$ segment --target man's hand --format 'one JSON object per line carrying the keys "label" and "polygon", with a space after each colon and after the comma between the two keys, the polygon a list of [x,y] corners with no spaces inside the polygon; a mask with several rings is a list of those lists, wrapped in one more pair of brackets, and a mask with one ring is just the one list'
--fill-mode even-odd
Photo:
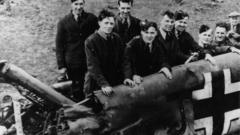
{"label": "man's hand", "polygon": [[130,79],[125,79],[123,83],[123,84],[128,86],[133,87],[135,86],[135,82]]}
{"label": "man's hand", "polygon": [[186,64],[193,61],[197,61],[198,59],[198,55],[200,55],[196,52],[192,53],[190,57],[186,60],[184,64]]}
{"label": "man's hand", "polygon": [[205,59],[205,60],[209,61],[212,65],[216,65],[216,61],[215,60],[210,54],[206,54]]}
{"label": "man's hand", "polygon": [[143,80],[141,76],[137,75],[133,75],[133,80],[135,84],[140,84]]}
{"label": "man's hand", "polygon": [[60,74],[58,78],[57,77],[58,82],[62,82],[68,80],[67,71],[67,69],[66,68],[62,68],[58,70],[59,75]]}
{"label": "man's hand", "polygon": [[62,75],[66,74],[67,72],[67,68],[64,67],[58,70],[58,72]]}
{"label": "man's hand", "polygon": [[105,87],[101,87],[101,89],[104,95],[109,96],[111,96],[113,94],[113,90],[111,86],[103,86]]}
{"label": "man's hand", "polygon": [[171,80],[172,78],[172,74],[168,68],[164,67],[159,71],[159,73],[163,73],[165,76],[167,78]]}
{"label": "man's hand", "polygon": [[240,50],[234,47],[230,47],[231,52],[236,53],[240,55]]}
{"label": "man's hand", "polygon": [[239,38],[240,36],[240,34],[237,33],[232,30],[228,32],[227,35],[228,38]]}
{"label": "man's hand", "polygon": [[226,36],[229,38],[233,38],[234,32],[232,30],[228,32]]}

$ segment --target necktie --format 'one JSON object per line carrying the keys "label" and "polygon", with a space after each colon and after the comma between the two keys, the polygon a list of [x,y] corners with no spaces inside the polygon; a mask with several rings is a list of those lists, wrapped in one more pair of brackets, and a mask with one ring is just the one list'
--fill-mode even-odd
{"label": "necktie", "polygon": [[152,47],[151,49],[151,44],[150,43],[146,43],[146,48],[148,53],[151,53]]}
{"label": "necktie", "polygon": [[180,32],[176,32],[176,38],[179,39],[180,37],[181,32],[180,34]]}
{"label": "necktie", "polygon": [[170,41],[171,40],[171,36],[170,32],[168,32],[167,31],[166,36],[165,40],[167,41]]}
{"label": "necktie", "polygon": [[81,16],[78,16],[77,19],[78,24],[81,24],[82,20]]}
{"label": "necktie", "polygon": [[207,44],[203,44],[203,47],[207,49],[211,48],[209,47],[211,46]]}
{"label": "necktie", "polygon": [[109,50],[110,49],[111,51],[112,45],[112,38],[110,34],[107,34],[106,39],[107,45]]}
{"label": "necktie", "polygon": [[106,40],[107,38],[106,42],[107,46],[105,47],[107,47],[106,52],[108,55],[108,59],[109,63],[114,64],[115,61],[114,60],[115,57],[114,56],[116,52],[114,50],[114,45],[111,43],[113,43],[112,40],[113,36],[112,38],[111,34],[107,34]]}
{"label": "necktie", "polygon": [[107,41],[111,41],[111,36],[112,35],[108,34],[106,36]]}
{"label": "necktie", "polygon": [[124,31],[128,28],[128,23],[127,19],[124,19],[122,22],[122,27]]}
{"label": "necktie", "polygon": [[152,44],[148,43],[149,52],[151,53],[152,51]]}

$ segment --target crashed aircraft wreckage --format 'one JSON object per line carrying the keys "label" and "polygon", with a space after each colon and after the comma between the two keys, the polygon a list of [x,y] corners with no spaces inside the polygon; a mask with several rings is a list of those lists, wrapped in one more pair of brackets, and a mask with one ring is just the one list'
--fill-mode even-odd
{"label": "crashed aircraft wreckage", "polygon": [[[155,74],[145,77],[143,81],[140,85],[134,87],[130,87],[122,85],[114,87],[114,94],[110,97],[103,95],[101,91],[97,91],[91,96],[77,104],[71,100],[60,94],[50,87],[45,85],[35,78],[31,76],[21,69],[11,64],[4,62],[0,64],[1,73],[0,74],[4,81],[17,87],[19,91],[27,91],[23,95],[32,102],[31,106],[27,108],[21,109],[21,114],[23,122],[23,131],[26,134],[79,134],[107,135],[118,134],[122,135],[135,134],[141,135],[156,134],[183,134],[187,132],[191,134],[216,135],[233,133],[240,130],[240,76],[240,55],[233,53],[226,54],[214,57],[216,61],[215,65],[207,61],[203,60],[175,67],[172,69],[173,79],[169,80],[162,74]],[[8,118],[2,119],[1,124],[8,128],[15,123],[11,114]],[[187,109],[181,106],[185,99],[192,99],[193,107],[193,113]],[[194,122],[189,121],[187,117],[191,117],[194,113]],[[28,95],[35,95],[36,99]],[[37,123],[38,127],[32,126]],[[43,101],[43,103],[38,103],[38,101]]]}

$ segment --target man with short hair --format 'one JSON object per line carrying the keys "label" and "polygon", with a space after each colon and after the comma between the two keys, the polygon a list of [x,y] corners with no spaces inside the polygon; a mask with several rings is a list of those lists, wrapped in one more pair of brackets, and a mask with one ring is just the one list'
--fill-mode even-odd
{"label": "man with short hair", "polygon": [[115,31],[118,35],[119,34],[123,41],[125,43],[129,42],[132,38],[138,35],[140,35],[140,20],[138,18],[134,17],[131,15],[131,11],[133,4],[133,0],[118,0],[118,6],[119,12],[117,16],[115,17],[115,21],[116,23],[114,29],[114,33]]}
{"label": "man with short hair", "polygon": [[176,11],[174,15],[175,21],[174,28],[174,32],[175,36],[177,39],[179,46],[180,49],[185,56],[188,57],[194,53],[195,52],[200,52],[202,49],[194,39],[186,30],[189,21],[189,17],[188,13],[185,12],[181,10],[177,11]]}
{"label": "man with short hair", "polygon": [[[171,66],[175,66],[184,63],[188,57],[183,54],[180,49],[179,46],[177,39],[174,34],[173,32],[174,24],[174,13],[168,10],[164,12],[163,12],[161,20],[159,20],[160,24],[159,31],[159,36],[158,41],[159,39],[159,44],[164,53],[165,51],[166,60]],[[175,113],[176,113],[174,120],[175,123],[172,123],[173,126],[169,127],[169,131],[167,132],[171,132],[173,134],[177,134],[177,133],[181,128],[182,126],[180,121],[182,121],[182,115],[179,110],[184,107],[174,108],[171,107],[173,106],[169,106],[169,108],[175,109]],[[176,99],[172,100],[170,99],[175,98],[170,96],[169,98],[169,102],[173,102],[177,100]],[[188,103],[188,106],[192,105],[190,104],[192,103]],[[193,119],[192,117],[188,119]],[[191,107],[187,107],[190,108],[191,110]]]}
{"label": "man with short hair", "polygon": [[[194,61],[198,59],[195,55],[195,58],[194,55],[198,53],[195,52],[199,52],[203,51],[203,50],[193,38],[186,30],[189,20],[189,14],[181,10],[179,10],[175,12],[174,17],[175,21],[174,26],[174,31],[173,31],[179,45],[180,50],[184,55],[186,57],[192,57],[191,60]],[[181,112],[184,114],[184,118],[188,124],[187,124],[189,131],[190,132],[194,132],[194,129],[193,124],[194,126],[193,109],[191,100],[191,93],[184,93],[182,98],[181,101],[180,108],[185,111]]]}
{"label": "man with short hair", "polygon": [[231,51],[232,52],[238,52],[240,51],[236,49],[232,43],[227,37],[227,33],[228,29],[227,23],[221,22],[217,23],[216,26],[214,35],[214,39],[212,45],[213,47],[211,53],[212,51],[212,55],[217,55],[229,52]]}
{"label": "man with short hair", "polygon": [[88,73],[86,75],[84,87],[84,91],[87,96],[89,96],[96,90],[102,90],[103,94],[110,96],[113,92],[113,88],[111,87],[121,84],[123,81],[123,77],[122,66],[124,46],[121,39],[118,34],[117,34],[113,32],[113,28],[115,23],[114,19],[114,15],[113,13],[108,11],[109,10],[102,10],[99,15],[98,18],[99,27],[98,31],[94,33],[86,40],[85,45],[87,64]]}
{"label": "man with short hair", "polygon": [[162,14],[162,19],[160,20],[159,35],[159,43],[161,46],[163,50],[166,54],[165,54],[167,57],[169,61],[168,62],[171,66],[175,66],[181,64],[185,63],[184,62],[188,57],[186,56],[180,51],[179,46],[177,39],[174,35],[172,31],[173,31],[174,23],[174,13],[168,10]]}
{"label": "man with short hair", "polygon": [[[223,22],[220,22],[216,23],[216,24],[214,36],[214,41],[215,41],[219,43],[226,43],[223,41],[228,41],[228,40],[226,36],[227,36],[228,28],[227,24]],[[227,43],[226,45],[232,44],[228,42]]]}
{"label": "man with short hair", "polygon": [[218,46],[233,46],[233,45],[229,40],[227,37],[228,28],[227,23],[221,22],[220,22],[216,23],[216,25],[214,35],[214,40],[213,45]]}
{"label": "man with short hair", "polygon": [[86,70],[86,61],[84,49],[84,42],[87,37],[95,31],[98,27],[97,21],[97,17],[91,13],[85,12],[84,8],[85,4],[85,0],[71,0],[71,12],[59,21],[57,28],[56,43],[56,55],[58,67],[59,71],[62,75],[67,74],[70,80],[72,80],[73,85],[72,83],[73,98],[77,101],[84,99],[84,95],[82,90],[83,86],[84,78]]}

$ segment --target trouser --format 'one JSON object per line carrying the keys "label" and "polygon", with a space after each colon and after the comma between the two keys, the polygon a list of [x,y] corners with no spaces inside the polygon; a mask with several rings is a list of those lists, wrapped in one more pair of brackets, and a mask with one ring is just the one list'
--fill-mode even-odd
{"label": "trouser", "polygon": [[75,100],[77,102],[83,100],[85,97],[83,91],[84,78],[85,76],[86,70],[82,68],[67,68],[67,73],[69,78],[72,82],[71,94],[74,101]]}
{"label": "trouser", "polygon": [[191,132],[193,133],[195,132],[194,127],[194,115],[193,104],[191,100],[192,99],[183,99],[182,104],[184,117],[188,127]]}

